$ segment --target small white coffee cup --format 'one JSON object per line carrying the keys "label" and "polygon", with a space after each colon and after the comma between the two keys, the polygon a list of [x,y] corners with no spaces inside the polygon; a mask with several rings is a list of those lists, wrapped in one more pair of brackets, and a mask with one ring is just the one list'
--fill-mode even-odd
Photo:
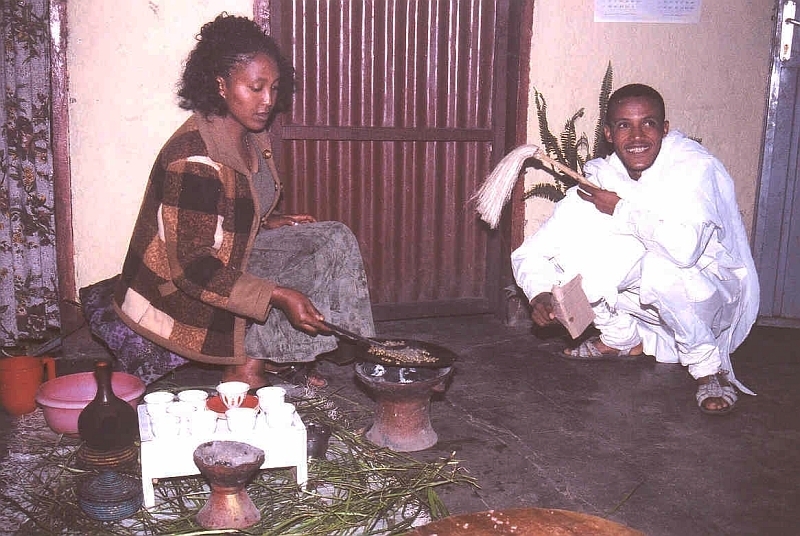
{"label": "small white coffee cup", "polygon": [[187,402],[195,407],[197,411],[201,411],[205,409],[208,395],[206,391],[199,389],[189,389],[178,392],[178,401]]}
{"label": "small white coffee cup", "polygon": [[218,418],[218,414],[212,410],[204,409],[194,413],[191,417],[191,434],[194,436],[201,436],[201,437],[213,435],[216,430]]}
{"label": "small white coffee cup", "polygon": [[151,431],[156,438],[161,439],[173,438],[178,436],[180,432],[180,421],[179,416],[165,412],[161,413],[157,412],[150,414]]}
{"label": "small white coffee cup", "polygon": [[246,433],[250,432],[254,429],[256,422],[257,412],[256,408],[237,407],[228,409],[225,413],[228,427],[231,432],[236,433]]}
{"label": "small white coffee cup", "polygon": [[237,408],[243,403],[250,387],[246,382],[236,381],[221,382],[217,387],[217,391],[222,401],[227,408]]}
{"label": "small white coffee cup", "polygon": [[166,411],[168,415],[172,415],[178,417],[179,435],[190,435],[191,431],[191,419],[196,410],[195,406],[189,402],[181,401],[176,401],[169,405]]}
{"label": "small white coffee cup", "polygon": [[256,392],[259,402],[259,408],[266,413],[271,406],[283,403],[285,402],[285,397],[286,391],[283,387],[277,386],[268,386],[258,389]]}
{"label": "small white coffee cup", "polygon": [[266,412],[266,419],[267,425],[271,428],[285,428],[291,426],[296,412],[294,404],[284,402],[275,405],[271,405]]}
{"label": "small white coffee cup", "polygon": [[175,398],[174,394],[168,391],[155,391],[145,395],[144,400],[146,407],[147,413],[151,416],[155,414],[165,414],[168,406],[174,402]]}

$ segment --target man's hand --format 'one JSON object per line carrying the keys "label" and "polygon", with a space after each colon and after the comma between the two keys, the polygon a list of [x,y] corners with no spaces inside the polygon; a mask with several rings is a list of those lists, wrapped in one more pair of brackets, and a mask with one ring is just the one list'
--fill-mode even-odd
{"label": "man's hand", "polygon": [[580,198],[591,203],[601,212],[610,215],[612,215],[616,206],[620,199],[616,193],[589,185],[581,184],[577,192]]}
{"label": "man's hand", "polygon": [[553,312],[552,301],[552,294],[548,292],[543,292],[534,297],[530,302],[531,310],[531,318],[536,325],[540,327],[544,327],[555,324],[557,321]]}
{"label": "man's hand", "polygon": [[329,333],[328,329],[323,323],[324,317],[316,308],[306,295],[298,291],[285,287],[275,287],[270,300],[273,306],[283,311],[292,326],[297,329],[313,336],[319,333]]}

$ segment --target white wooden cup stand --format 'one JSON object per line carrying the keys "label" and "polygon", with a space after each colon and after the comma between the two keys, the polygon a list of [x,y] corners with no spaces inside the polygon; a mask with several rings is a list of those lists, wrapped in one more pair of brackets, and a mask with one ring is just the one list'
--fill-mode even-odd
{"label": "white wooden cup stand", "polygon": [[291,467],[296,467],[296,479],[299,486],[304,487],[307,481],[307,455],[306,428],[296,411],[291,426],[277,428],[269,428],[262,412],[258,415],[254,429],[247,432],[230,432],[224,419],[219,417],[214,432],[190,434],[182,426],[179,434],[166,437],[158,437],[153,434],[145,403],[137,407],[141,441],[141,460],[144,506],[152,509],[155,505],[154,479],[167,478],[201,474],[193,459],[193,453],[198,446],[206,441],[221,440],[238,441],[252,445],[264,451],[266,458],[260,469]]}

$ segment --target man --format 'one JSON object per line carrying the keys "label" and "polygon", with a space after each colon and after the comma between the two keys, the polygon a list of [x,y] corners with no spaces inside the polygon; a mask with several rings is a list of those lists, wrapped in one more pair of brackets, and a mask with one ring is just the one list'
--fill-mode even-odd
{"label": "man", "polygon": [[670,132],[662,96],[650,86],[632,83],[617,90],[610,96],[603,134],[613,148],[612,156],[587,162],[584,171],[591,186],[574,187],[557,206],[552,217],[511,255],[515,278],[530,300],[533,322],[541,327],[555,322],[550,289],[578,274],[595,315],[594,323],[601,335],[589,338],[576,348],[565,350],[565,357],[582,360],[633,359],[642,354],[654,355],[659,362],[682,363],[697,382],[696,402],[701,411],[712,414],[728,414],[738,399],[734,386],[749,394],[754,394],[735,379],[729,354],[744,340],[756,318],[758,306],[758,282],[730,177],[721,163],[697,143],[678,132]]}

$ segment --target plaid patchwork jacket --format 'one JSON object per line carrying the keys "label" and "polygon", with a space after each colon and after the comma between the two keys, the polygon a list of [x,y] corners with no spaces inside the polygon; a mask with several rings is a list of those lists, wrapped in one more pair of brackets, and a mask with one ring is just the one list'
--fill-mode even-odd
{"label": "plaid patchwork jacket", "polygon": [[[186,121],[165,144],[153,166],[114,298],[116,311],[127,325],[144,337],[186,358],[213,364],[241,364],[245,361],[244,338],[247,319],[264,322],[270,309],[269,300],[276,283],[248,274],[247,264],[253,242],[260,226],[258,197],[254,192],[248,167],[240,157],[232,139],[217,128],[220,118],[205,118],[196,113]],[[267,133],[250,134],[250,139],[264,154],[280,189]]]}

